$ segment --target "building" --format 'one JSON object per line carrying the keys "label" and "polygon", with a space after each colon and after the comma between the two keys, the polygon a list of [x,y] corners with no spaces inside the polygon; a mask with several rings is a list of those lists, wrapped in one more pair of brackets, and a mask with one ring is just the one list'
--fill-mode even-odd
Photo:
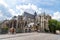
{"label": "building", "polygon": [[44,32],[44,30],[49,30],[48,24],[49,26],[48,22],[51,18],[51,16],[47,14],[43,13],[37,16],[37,22],[39,26],[40,27],[38,27],[40,31]]}
{"label": "building", "polygon": [[27,21],[27,23],[34,22],[34,18],[35,16],[27,12],[24,12],[23,16],[25,21]]}
{"label": "building", "polygon": [[[34,31],[45,32],[45,30],[49,30],[48,26],[48,22],[51,18],[51,16],[49,15],[45,15],[47,14],[43,13],[39,15],[38,16],[36,12],[35,11],[34,15],[27,12],[23,12],[25,13],[21,16],[20,15],[12,17],[12,19],[8,21],[8,24],[7,22],[8,25],[5,25],[8,26],[9,29],[13,27],[15,30],[15,32],[19,33],[22,32],[33,32]],[[5,23],[1,24],[4,25],[7,23]],[[2,28],[3,27],[5,26],[2,26]],[[5,22],[6,22],[6,21],[5,20]]]}
{"label": "building", "polygon": [[[51,16],[47,14],[44,13],[46,12],[39,14],[41,15],[37,15],[36,11],[34,14],[35,15],[30,14],[26,12],[24,12],[24,16],[26,20],[28,23],[29,24],[30,23],[34,23],[33,26],[34,32],[36,30],[41,32],[45,32],[45,30],[48,30],[49,32],[49,29],[48,24],[49,26],[48,22],[51,18]],[[33,21],[32,22],[32,20],[33,20]]]}

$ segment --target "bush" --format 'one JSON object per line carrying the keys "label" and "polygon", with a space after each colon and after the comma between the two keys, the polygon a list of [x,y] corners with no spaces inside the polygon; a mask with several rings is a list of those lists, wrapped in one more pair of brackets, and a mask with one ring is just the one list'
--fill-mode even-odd
{"label": "bush", "polygon": [[22,31],[19,27],[16,31],[16,33],[22,33]]}
{"label": "bush", "polygon": [[56,30],[54,26],[51,26],[50,28],[49,26],[50,32],[55,33]]}
{"label": "bush", "polygon": [[5,34],[8,33],[8,27],[4,27],[6,28],[1,28],[1,34]]}

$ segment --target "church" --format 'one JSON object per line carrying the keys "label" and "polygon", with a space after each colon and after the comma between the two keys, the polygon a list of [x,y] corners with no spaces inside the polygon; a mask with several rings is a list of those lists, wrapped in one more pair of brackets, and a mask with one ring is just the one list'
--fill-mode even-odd
{"label": "church", "polygon": [[20,15],[12,17],[12,19],[3,21],[2,26],[1,24],[1,28],[8,27],[8,33],[9,31],[12,27],[14,28],[16,33],[20,33],[29,32],[45,32],[45,30],[46,30],[50,31],[49,30],[48,24],[49,26],[48,22],[51,18],[51,16],[47,14],[45,14],[45,12],[38,15],[37,15],[36,11],[34,14],[27,13],[29,12],[24,12],[23,15]]}

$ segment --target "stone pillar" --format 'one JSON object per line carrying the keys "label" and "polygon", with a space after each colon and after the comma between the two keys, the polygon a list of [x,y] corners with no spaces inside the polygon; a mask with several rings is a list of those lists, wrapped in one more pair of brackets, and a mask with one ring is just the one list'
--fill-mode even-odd
{"label": "stone pillar", "polygon": [[16,33],[18,30],[18,19],[17,17],[16,28]]}

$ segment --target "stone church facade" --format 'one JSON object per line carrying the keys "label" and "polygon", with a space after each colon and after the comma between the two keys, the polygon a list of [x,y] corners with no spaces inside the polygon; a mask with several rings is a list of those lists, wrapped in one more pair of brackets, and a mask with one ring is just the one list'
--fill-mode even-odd
{"label": "stone church facade", "polygon": [[[15,30],[15,32],[18,32],[16,33],[21,32],[34,32],[35,31],[44,32],[45,28],[47,30],[49,30],[48,26],[48,22],[51,18],[51,16],[50,15],[46,15],[45,13],[38,15],[37,14],[35,11],[34,15],[27,12],[23,12],[25,13],[21,16],[20,15],[12,17],[12,19],[4,22],[4,23],[1,24],[4,25],[8,27],[9,29],[13,27]],[[2,25],[2,27],[3,27],[3,26]],[[8,31],[9,31],[9,30],[8,29]]]}

